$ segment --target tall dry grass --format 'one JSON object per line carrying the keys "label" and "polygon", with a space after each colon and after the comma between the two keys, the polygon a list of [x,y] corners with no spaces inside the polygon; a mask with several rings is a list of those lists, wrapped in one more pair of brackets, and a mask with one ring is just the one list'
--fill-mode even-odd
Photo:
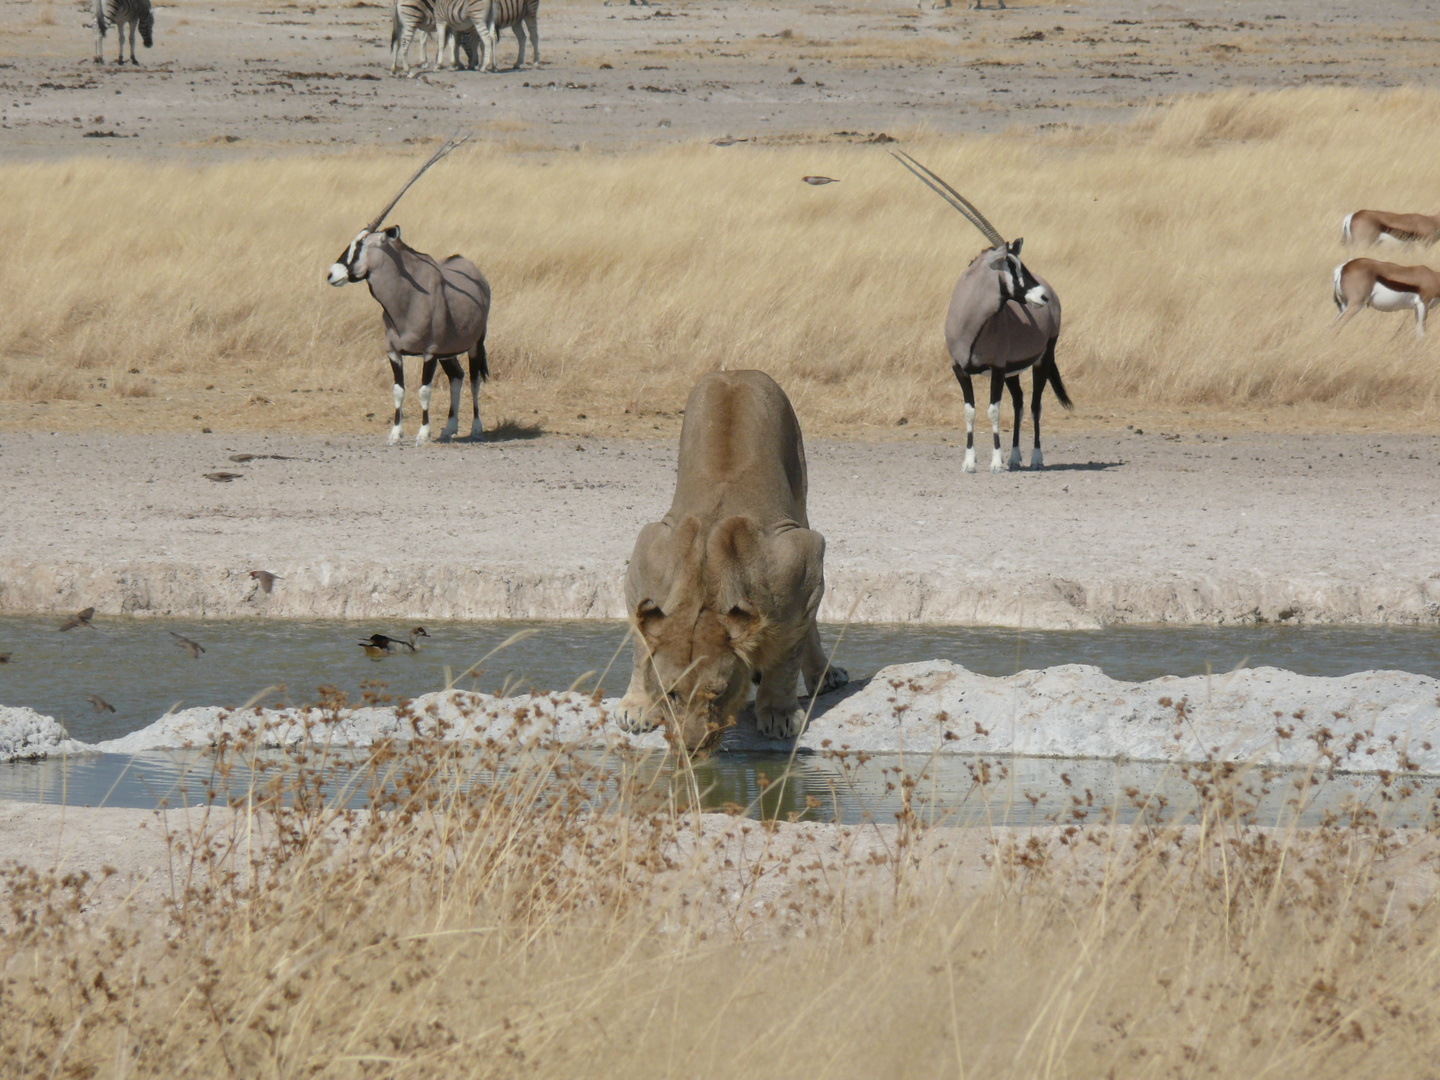
{"label": "tall dry grass", "polygon": [[[376,747],[350,776],[349,788],[370,794],[368,810],[351,811],[325,789],[339,762],[322,748],[335,712],[320,710],[281,773],[171,833],[168,916],[153,924],[93,905],[98,886],[83,874],[7,867],[0,933],[0,1072],[7,1076],[540,1077],[1172,1076],[1327,1077],[1430,1075],[1440,1043],[1440,939],[1429,829],[1392,832],[1373,807],[1359,807],[1319,829],[1259,828],[1252,815],[1257,789],[1290,780],[1212,764],[1190,772],[1201,810],[1188,827],[1163,823],[1143,793],[1129,793],[1146,810],[1135,827],[1088,825],[1089,798],[1046,828],[1012,833],[930,830],[907,802],[897,826],[845,830],[696,815],[685,809],[685,782],[644,788],[571,753],[457,746],[433,720],[413,716],[408,741]],[[1383,802],[1434,799],[1404,774],[1384,778]],[[221,748],[217,784],[233,762],[261,760],[243,740]]]}
{"label": "tall dry grass", "polygon": [[[636,153],[539,152],[499,140],[456,153],[409,193],[393,218],[413,246],[441,255],[459,250],[476,260],[494,284],[489,408],[518,415],[578,408],[593,415],[677,409],[702,371],[757,366],[775,375],[813,429],[846,432],[868,424],[953,424],[959,411],[940,332],[950,289],[981,238],[876,146],[831,142],[789,147],[689,145]],[[1066,312],[1059,367],[1082,410],[1319,407],[1384,409],[1383,417],[1432,418],[1440,407],[1440,368],[1433,343],[1416,344],[1408,316],[1365,313],[1341,335],[1332,334],[1331,269],[1348,255],[1338,242],[1341,216],[1363,206],[1434,211],[1440,144],[1425,135],[1440,122],[1440,93],[1304,89],[1179,100],[1124,126],[975,138],[904,137],[905,148],[960,187],[1009,235],[1024,234],[1029,261],[1059,289]],[[364,289],[330,290],[323,272],[421,157],[411,159],[369,154],[250,161],[207,167],[76,161],[0,167],[11,203],[0,223],[8,332],[0,346],[0,395],[15,400],[70,396],[103,401],[129,378],[156,379],[155,394],[210,385],[275,395],[317,386],[364,390],[382,414],[388,400],[379,311]],[[814,189],[798,182],[808,172],[840,177],[842,183]],[[1394,258],[1440,260],[1433,248]],[[215,406],[243,411],[245,395]]]}

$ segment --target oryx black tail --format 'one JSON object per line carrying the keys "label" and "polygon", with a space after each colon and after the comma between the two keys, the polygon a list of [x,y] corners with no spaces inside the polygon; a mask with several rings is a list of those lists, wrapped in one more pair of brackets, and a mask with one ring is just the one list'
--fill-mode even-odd
{"label": "oryx black tail", "polygon": [[1069,411],[1073,411],[1073,405],[1066,391],[1055,360],[1055,342],[1052,338],[1040,363],[1042,368],[1044,381],[1052,387],[1057,399],[1061,405]]}

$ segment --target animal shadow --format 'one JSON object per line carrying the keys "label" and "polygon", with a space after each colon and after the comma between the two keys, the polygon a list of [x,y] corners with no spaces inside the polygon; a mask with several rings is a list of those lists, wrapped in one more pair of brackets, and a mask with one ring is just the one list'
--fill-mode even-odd
{"label": "animal shadow", "polygon": [[[714,752],[769,752],[789,753],[794,747],[795,739],[771,739],[760,735],[757,731],[753,705],[748,705],[738,714],[736,725],[725,730]],[[809,711],[809,721],[814,721],[839,704],[868,686],[873,676],[860,678],[852,678],[845,686],[817,697],[812,705],[809,696],[802,696],[799,700],[800,707]],[[796,751],[799,756],[814,754],[814,749],[801,746]]]}
{"label": "animal shadow", "polygon": [[514,418],[503,418],[485,432],[483,438],[484,442],[503,442],[539,439],[545,433],[540,424],[523,422]]}
{"label": "animal shadow", "polygon": [[1122,461],[1104,462],[1091,461],[1089,462],[1064,463],[1054,464],[1046,463],[1041,471],[1045,473],[1072,471],[1097,472],[1111,470],[1125,466],[1126,462]]}

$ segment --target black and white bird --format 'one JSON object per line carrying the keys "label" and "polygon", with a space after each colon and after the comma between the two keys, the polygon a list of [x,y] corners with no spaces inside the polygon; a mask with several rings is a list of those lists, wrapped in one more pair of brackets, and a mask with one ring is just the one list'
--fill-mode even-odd
{"label": "black and white bird", "polygon": [[367,656],[377,658],[406,648],[411,653],[417,653],[416,638],[430,636],[423,627],[415,627],[409,633],[408,640],[393,638],[381,633],[372,634],[367,640],[357,643],[364,649]]}

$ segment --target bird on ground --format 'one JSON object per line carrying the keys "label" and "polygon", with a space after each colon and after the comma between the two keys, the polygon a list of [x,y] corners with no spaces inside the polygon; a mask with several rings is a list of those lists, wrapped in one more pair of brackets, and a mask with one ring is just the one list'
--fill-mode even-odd
{"label": "bird on ground", "polygon": [[63,624],[58,628],[60,632],[65,632],[80,626],[91,628],[91,620],[95,613],[95,607],[89,607],[67,618]]}
{"label": "bird on ground", "polygon": [[249,576],[258,582],[261,591],[267,594],[271,593],[275,581],[282,580],[281,576],[265,570],[251,570]]}
{"label": "bird on ground", "polygon": [[819,186],[840,181],[836,179],[818,175],[808,175],[801,178],[802,181],[813,186]]}
{"label": "bird on ground", "polygon": [[7,652],[4,653],[0,653],[0,664],[9,664],[12,654],[13,653]]}
{"label": "bird on ground", "polygon": [[415,627],[410,631],[408,640],[396,639],[380,633],[372,634],[369,639],[358,643],[365,651],[366,655],[375,658],[394,652],[398,648],[408,649],[412,653],[417,652],[416,641],[417,637],[427,637],[431,635],[422,627]]}
{"label": "bird on ground", "polygon": [[92,705],[97,713],[102,713],[107,711],[113,713],[116,711],[115,707],[99,696],[94,694],[86,695],[86,700]]}
{"label": "bird on ground", "polygon": [[170,635],[178,647],[188,652],[192,658],[197,658],[206,651],[203,647],[196,642],[184,636],[172,631]]}

